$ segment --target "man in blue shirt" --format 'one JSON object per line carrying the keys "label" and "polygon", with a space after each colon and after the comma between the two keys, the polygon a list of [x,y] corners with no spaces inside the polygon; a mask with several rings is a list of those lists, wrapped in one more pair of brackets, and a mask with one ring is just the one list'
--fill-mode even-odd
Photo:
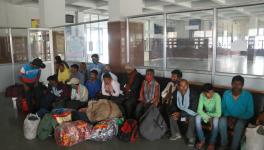
{"label": "man in blue shirt", "polygon": [[90,78],[86,83],[85,85],[88,90],[89,94],[89,99],[95,99],[98,93],[100,93],[101,89],[101,85],[102,85],[101,81],[97,78],[98,74],[99,73],[95,70],[92,70],[90,73]]}
{"label": "man in blue shirt", "polygon": [[253,118],[254,112],[253,99],[251,93],[245,90],[243,90],[244,83],[244,79],[243,77],[238,75],[238,76],[233,77],[232,82],[232,90],[226,90],[224,94],[222,100],[222,116],[219,123],[220,134],[221,136],[221,141],[222,149],[227,149],[228,139],[227,131],[228,127],[232,129],[233,129],[234,132],[231,146],[230,150],[236,150],[239,148],[240,142],[242,136],[248,121],[252,116]]}
{"label": "man in blue shirt", "polygon": [[79,70],[79,66],[77,64],[73,64],[72,66],[71,64],[71,78],[75,78],[79,79],[80,83],[84,85],[85,81],[85,78],[84,74],[80,73]]}
{"label": "man in blue shirt", "polygon": [[98,74],[97,78],[100,79],[104,66],[105,65],[99,62],[99,58],[98,54],[94,54],[90,57],[92,58],[92,63],[89,63],[88,66],[88,71],[91,72],[92,70],[96,70],[98,73]]}

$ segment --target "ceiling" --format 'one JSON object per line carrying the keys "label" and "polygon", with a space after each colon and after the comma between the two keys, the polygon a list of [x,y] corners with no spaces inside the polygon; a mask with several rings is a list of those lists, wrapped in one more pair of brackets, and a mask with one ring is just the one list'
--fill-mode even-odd
{"label": "ceiling", "polygon": [[[143,12],[144,13],[167,12],[187,10],[196,9],[209,8],[234,5],[247,4],[264,2],[264,0],[142,0],[144,1]],[[108,1],[112,1],[110,0],[65,0],[67,9],[72,9],[89,13],[104,14],[108,15]],[[219,14],[224,16],[227,15],[235,16],[242,15],[259,15],[259,16],[264,14],[264,5],[263,5],[259,7],[254,7],[245,9],[235,8],[237,9],[232,9],[231,8],[229,12],[226,11],[221,14]],[[6,0],[12,3],[18,5],[27,5],[38,6],[38,0]],[[189,15],[198,15],[202,16],[203,14],[197,14],[194,13]],[[207,15],[208,17],[208,13],[204,14]]]}

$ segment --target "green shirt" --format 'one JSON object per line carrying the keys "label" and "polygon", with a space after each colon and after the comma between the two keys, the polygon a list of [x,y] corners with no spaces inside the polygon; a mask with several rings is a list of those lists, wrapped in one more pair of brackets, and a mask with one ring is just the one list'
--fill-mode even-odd
{"label": "green shirt", "polygon": [[207,98],[202,92],[200,95],[198,107],[197,113],[198,111],[198,113],[202,118],[204,122],[208,122],[211,117],[220,117],[221,115],[221,98],[219,94],[215,92],[212,98],[211,99],[207,99]]}

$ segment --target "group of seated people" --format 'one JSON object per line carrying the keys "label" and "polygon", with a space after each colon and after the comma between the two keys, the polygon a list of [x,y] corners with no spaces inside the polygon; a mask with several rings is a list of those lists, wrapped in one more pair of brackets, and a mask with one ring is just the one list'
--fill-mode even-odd
{"label": "group of seated people", "polygon": [[[162,109],[169,119],[170,133],[170,140],[176,140],[182,138],[183,134],[179,128],[179,122],[187,123],[188,127],[185,137],[188,139],[188,146],[194,146],[198,149],[204,148],[206,141],[202,126],[204,124],[210,124],[210,137],[207,148],[209,150],[214,150],[218,133],[220,133],[222,149],[228,149],[237,150],[240,145],[240,140],[244,133],[245,128],[249,120],[254,114],[254,109],[252,95],[248,91],[243,89],[244,79],[242,76],[234,76],[231,83],[232,89],[225,91],[222,97],[214,90],[212,84],[208,83],[204,84],[202,92],[200,94],[190,88],[187,80],[182,78],[182,72],[179,70],[173,70],[171,73],[171,80],[163,91],[160,91],[160,86],[154,77],[155,73],[153,69],[146,69],[145,79],[132,65],[127,64],[125,67],[126,73],[126,80],[123,86],[119,84],[117,76],[111,72],[110,65],[104,65],[99,62],[99,57],[95,53],[92,57],[93,62],[86,67],[86,63],[81,63],[80,65],[74,64],[69,67],[67,63],[56,56],[56,74],[51,76],[46,79],[49,81],[48,92],[53,98],[48,98],[49,100],[53,99],[48,109],[63,107],[77,109],[87,107],[88,101],[103,98],[108,99],[117,103],[125,118],[139,119],[149,107],[153,105]],[[41,60],[37,58],[30,63],[22,66],[19,77],[25,88],[26,92],[26,98],[29,105],[33,105],[32,99],[35,88],[38,85],[41,72],[41,68],[46,68]],[[228,129],[233,129],[233,137],[230,148],[228,147]],[[198,140],[195,145],[197,135]],[[29,111],[35,111],[34,108]]]}

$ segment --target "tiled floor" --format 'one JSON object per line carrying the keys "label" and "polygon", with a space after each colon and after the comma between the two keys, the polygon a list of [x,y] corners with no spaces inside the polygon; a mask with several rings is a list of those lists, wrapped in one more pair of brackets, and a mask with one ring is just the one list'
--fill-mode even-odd
{"label": "tiled floor", "polygon": [[[66,149],[56,145],[55,140],[51,138],[45,141],[41,141],[37,139],[30,141],[26,140],[23,135],[23,115],[17,115],[16,111],[12,108],[12,104],[10,99],[3,97],[3,94],[0,94],[0,119],[1,117],[0,126],[0,144],[1,150],[49,150]],[[177,150],[182,150],[193,149],[186,146],[183,140],[175,141],[171,141],[164,139],[152,142],[143,139],[139,139],[135,144],[126,143],[122,142],[117,139],[113,139],[112,141],[104,142],[100,142],[86,141],[71,147],[68,149],[77,150],[174,150],[179,149]]]}

